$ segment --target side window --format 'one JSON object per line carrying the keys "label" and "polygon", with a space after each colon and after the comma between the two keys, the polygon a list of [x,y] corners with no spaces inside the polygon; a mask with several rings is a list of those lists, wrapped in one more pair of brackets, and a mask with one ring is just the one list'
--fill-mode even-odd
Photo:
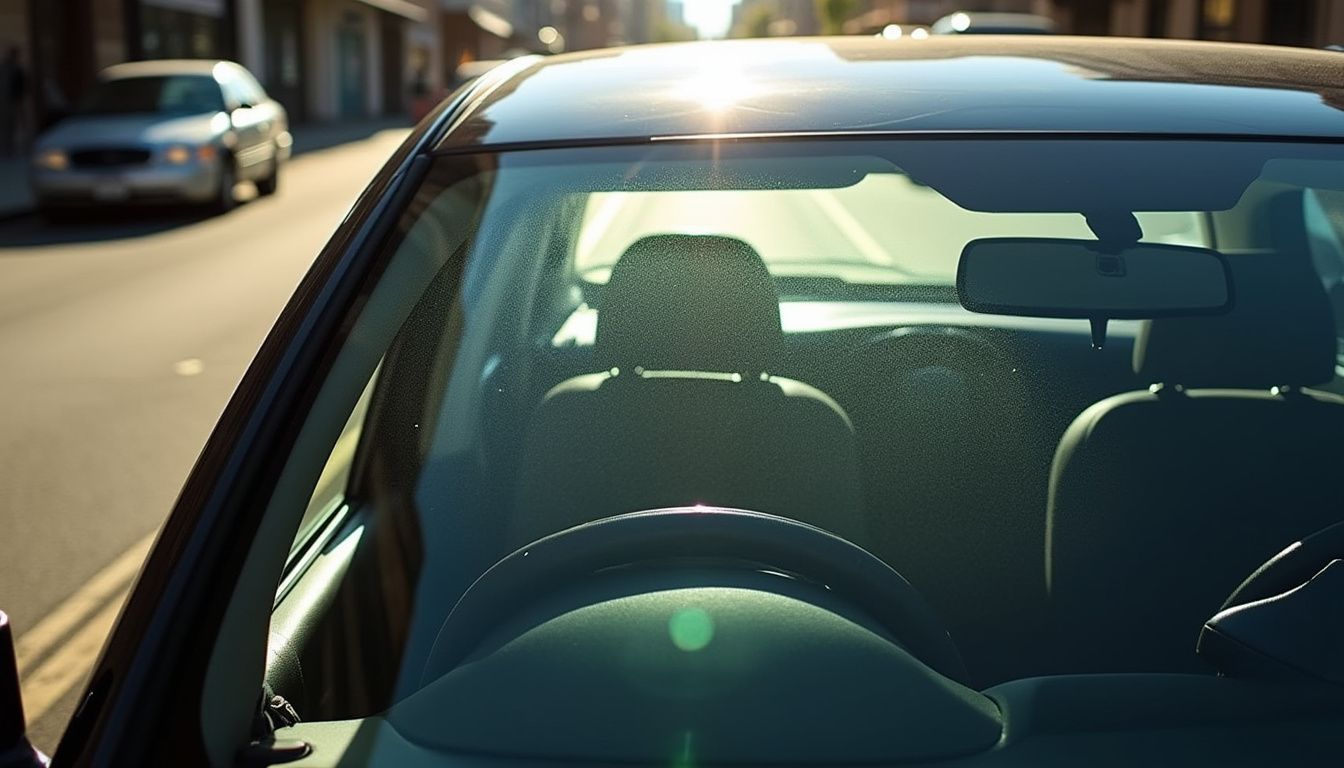
{"label": "side window", "polygon": [[216,111],[220,109],[221,95],[219,86],[209,78],[192,76],[170,77],[165,81],[159,96],[158,108],[164,111],[194,113],[199,112]]}
{"label": "side window", "polygon": [[294,545],[294,550],[300,549],[347,500],[347,491],[370,400],[378,375],[375,371],[348,419],[322,471],[317,484],[306,508]]}
{"label": "side window", "polygon": [[1336,335],[1344,352],[1344,191],[1308,189],[1304,197],[1304,223],[1313,262],[1328,294],[1335,313]]}
{"label": "side window", "polygon": [[1344,394],[1344,191],[1307,188],[1303,197],[1303,220],[1312,261],[1326,291],[1334,314],[1336,345],[1336,374],[1334,380],[1321,388],[1339,394]]}

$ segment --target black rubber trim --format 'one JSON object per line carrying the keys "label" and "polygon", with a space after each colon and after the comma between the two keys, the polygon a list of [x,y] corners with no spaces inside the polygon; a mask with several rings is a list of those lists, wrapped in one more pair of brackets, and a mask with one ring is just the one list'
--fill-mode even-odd
{"label": "black rubber trim", "polygon": [[1344,136],[1279,134],[1153,133],[1121,131],[982,130],[948,129],[912,131],[817,131],[668,135],[664,136],[620,135],[459,144],[438,144],[430,151],[433,156],[470,155],[557,149],[570,149],[649,145],[733,143],[742,142],[805,142],[981,140],[1040,141],[1165,141],[1254,143],[1344,144]]}

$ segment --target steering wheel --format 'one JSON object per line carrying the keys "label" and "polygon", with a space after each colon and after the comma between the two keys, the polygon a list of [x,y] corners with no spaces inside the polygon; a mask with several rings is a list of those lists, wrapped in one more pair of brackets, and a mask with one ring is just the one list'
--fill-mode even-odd
{"label": "steering wheel", "polygon": [[442,625],[426,664],[422,679],[428,684],[463,663],[492,630],[511,616],[516,607],[533,599],[539,589],[578,580],[604,569],[683,557],[720,560],[754,570],[776,570],[819,582],[858,608],[889,632],[909,653],[934,670],[953,680],[966,679],[964,664],[945,627],[910,583],[879,559],[853,543],[815,527],[789,519],[750,511],[700,507],[682,507],[620,515],[586,523],[545,537],[510,554],[486,571],[464,594]]}
{"label": "steering wheel", "polygon": [[949,348],[953,349],[951,356],[955,358],[963,357],[981,362],[991,360],[997,363],[1008,361],[1008,355],[996,345],[975,332],[956,325],[911,325],[903,326],[868,337],[861,343],[864,348],[883,346],[908,349],[913,353],[920,347],[942,347],[928,362],[946,362]]}
{"label": "steering wheel", "polygon": [[[928,390],[927,394],[947,394],[950,389],[959,390],[963,396],[971,396],[987,387],[1001,395],[1005,384],[1003,377],[1016,371],[1012,356],[999,346],[978,333],[954,325],[910,325],[866,337],[859,345],[858,353],[864,361],[883,360],[877,364],[887,367],[895,364],[904,375],[897,376],[899,387]],[[890,387],[890,382],[884,382],[884,389]]]}

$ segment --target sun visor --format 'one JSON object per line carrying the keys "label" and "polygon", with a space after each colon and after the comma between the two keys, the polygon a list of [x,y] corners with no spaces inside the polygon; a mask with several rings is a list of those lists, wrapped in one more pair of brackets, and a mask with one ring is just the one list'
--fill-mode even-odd
{"label": "sun visor", "polygon": [[1190,141],[1006,140],[930,141],[902,152],[897,162],[913,179],[934,189],[965,209],[992,213],[1130,211],[1223,211],[1235,205],[1248,185],[1258,177],[1268,158],[1283,151],[1273,145],[1229,142]]}
{"label": "sun visor", "polygon": [[[828,153],[817,155],[802,143],[778,145],[746,143],[732,147],[707,142],[684,145],[667,145],[637,148],[640,156],[637,160],[612,161],[609,148],[579,148],[564,150],[567,157],[561,182],[566,190],[645,192],[649,191],[704,191],[806,189],[841,189],[860,183],[870,174],[899,173],[892,161],[876,154]],[[532,167],[548,170],[538,183],[555,183],[553,157],[545,152],[508,154],[502,162],[515,172]]]}
{"label": "sun visor", "polygon": [[1261,178],[1268,182],[1274,182],[1321,190],[1344,191],[1344,162],[1317,159],[1283,158],[1269,160],[1265,165]]}

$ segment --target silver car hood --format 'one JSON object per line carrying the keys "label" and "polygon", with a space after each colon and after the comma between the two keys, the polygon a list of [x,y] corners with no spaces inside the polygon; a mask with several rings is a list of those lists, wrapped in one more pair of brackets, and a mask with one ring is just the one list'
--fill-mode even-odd
{"label": "silver car hood", "polygon": [[38,151],[56,148],[69,150],[93,146],[147,146],[177,143],[201,144],[214,140],[229,128],[229,119],[222,113],[207,113],[187,116],[170,116],[151,114],[113,115],[75,115],[61,121],[37,140]]}

